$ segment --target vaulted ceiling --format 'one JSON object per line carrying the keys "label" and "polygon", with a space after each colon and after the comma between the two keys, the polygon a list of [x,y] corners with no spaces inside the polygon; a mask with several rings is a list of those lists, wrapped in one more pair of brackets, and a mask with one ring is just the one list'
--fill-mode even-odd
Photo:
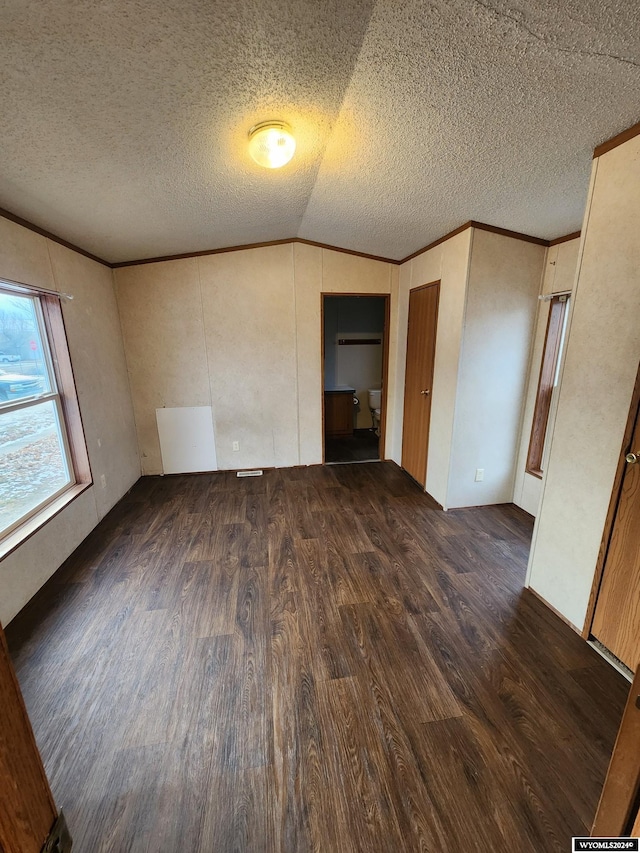
{"label": "vaulted ceiling", "polygon": [[[640,119],[640,19],[636,0],[510,0],[166,0],[4,0],[0,4],[3,50],[0,68],[0,206],[111,262],[190,252],[296,236],[398,260],[471,219],[549,239],[581,228],[593,147]],[[261,169],[248,157],[248,128],[269,117],[287,120],[297,136],[297,153],[289,165],[277,171]]]}

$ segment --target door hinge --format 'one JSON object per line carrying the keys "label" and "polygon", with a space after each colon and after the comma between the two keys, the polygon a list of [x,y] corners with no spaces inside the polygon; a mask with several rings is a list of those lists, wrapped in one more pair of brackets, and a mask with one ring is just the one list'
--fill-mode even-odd
{"label": "door hinge", "polygon": [[41,853],[70,853],[72,846],[72,840],[62,810],[61,810],[42,848]]}

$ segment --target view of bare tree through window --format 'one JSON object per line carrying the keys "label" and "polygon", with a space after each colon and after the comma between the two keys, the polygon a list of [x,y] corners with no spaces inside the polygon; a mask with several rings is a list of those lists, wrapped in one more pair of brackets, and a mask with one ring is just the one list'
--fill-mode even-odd
{"label": "view of bare tree through window", "polygon": [[71,476],[59,420],[57,395],[49,366],[47,342],[44,336],[38,302],[33,297],[0,292],[0,533],[12,527],[69,484]]}

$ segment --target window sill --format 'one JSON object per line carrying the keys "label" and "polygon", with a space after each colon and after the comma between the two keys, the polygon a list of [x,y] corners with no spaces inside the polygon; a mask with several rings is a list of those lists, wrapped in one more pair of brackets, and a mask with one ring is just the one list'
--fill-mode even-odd
{"label": "window sill", "polygon": [[542,471],[538,469],[526,468],[525,470],[527,474],[528,474],[541,480],[543,477],[543,473]]}
{"label": "window sill", "polygon": [[0,561],[17,549],[69,505],[93,484],[90,482],[75,484],[34,516],[30,518],[0,541]]}

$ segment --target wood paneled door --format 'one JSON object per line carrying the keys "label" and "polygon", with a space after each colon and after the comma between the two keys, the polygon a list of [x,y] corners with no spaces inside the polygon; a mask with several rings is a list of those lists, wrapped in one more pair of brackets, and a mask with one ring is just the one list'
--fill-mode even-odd
{"label": "wood paneled door", "polygon": [[404,404],[402,455],[402,466],[424,489],[426,482],[429,431],[432,401],[432,392],[440,281],[410,290]]}
{"label": "wood paneled door", "polygon": [[635,402],[635,420],[630,441],[622,448],[625,459],[621,488],[616,508],[591,630],[591,634],[634,672],[640,663],[640,416],[640,410]]}
{"label": "wood paneled door", "polygon": [[70,850],[71,841],[58,816],[17,680],[10,659],[3,629],[0,624],[0,851],[8,853],[40,853],[46,841],[50,842],[52,850]]}
{"label": "wood paneled door", "polygon": [[640,670],[638,670],[631,687],[596,814],[591,832],[591,836],[637,836],[640,826],[640,813],[638,807],[638,793],[640,786]]}

